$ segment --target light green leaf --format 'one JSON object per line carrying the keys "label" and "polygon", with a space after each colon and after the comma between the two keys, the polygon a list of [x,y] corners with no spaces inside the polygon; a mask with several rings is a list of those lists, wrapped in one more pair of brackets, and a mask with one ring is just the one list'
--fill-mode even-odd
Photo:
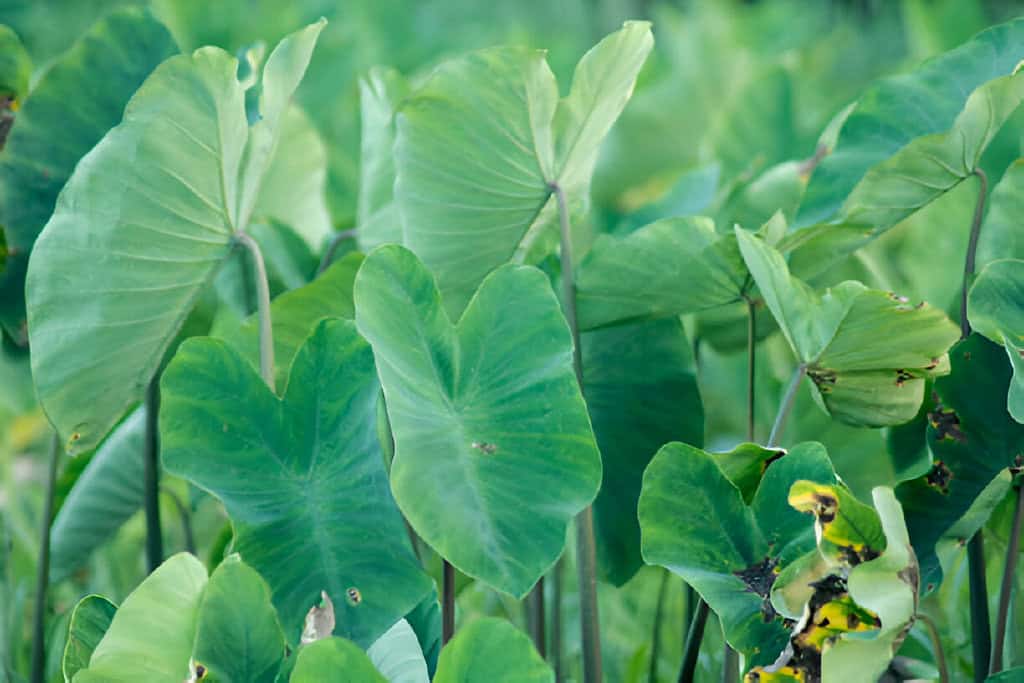
{"label": "light green leaf", "polygon": [[262,82],[261,119],[250,130],[245,114],[243,89],[236,76],[237,60],[218,48],[205,48],[166,60],[145,82],[128,105],[124,119],[78,164],[32,254],[26,288],[35,382],[42,406],[71,452],[93,448],[131,404],[138,402],[194,303],[232,249],[235,233],[245,228],[277,135],[277,122],[304,69],[322,24],[315,24],[284,39],[269,57]]}
{"label": "light green leaf", "polygon": [[472,681],[487,681],[491,683],[553,683],[555,679],[553,671],[534,649],[529,637],[506,620],[493,618],[480,618],[461,628],[454,637],[442,650],[433,683],[460,683]]}
{"label": "light green leaf", "polygon": [[416,634],[404,618],[397,622],[368,648],[367,653],[374,665],[390,683],[428,683],[430,679],[427,665]]}
{"label": "light green leaf", "polygon": [[[25,98],[0,158],[0,221],[9,253],[6,268],[0,271],[0,323],[22,344],[27,338],[25,326],[25,274],[33,244],[53,212],[59,194],[78,162],[122,118],[128,100],[154,68],[178,50],[168,30],[143,8],[119,8],[100,20],[42,74],[30,96]],[[68,102],[79,102],[80,106],[68,106]]]}
{"label": "light green leaf", "polygon": [[193,661],[205,668],[210,679],[222,683],[274,683],[285,655],[285,639],[271,600],[270,590],[266,582],[251,568],[242,562],[237,555],[232,555],[220,563],[210,577],[199,606]]}
{"label": "light green leaf", "polygon": [[593,507],[599,567],[604,577],[616,585],[625,584],[643,564],[636,510],[644,469],[663,443],[676,440],[701,445],[704,437],[704,413],[697,385],[691,347],[679,319],[667,319],[613,327],[584,334],[582,340],[585,396],[603,464],[603,483]]}
{"label": "light green leaf", "polygon": [[456,325],[447,317],[437,285],[425,266],[408,250],[394,245],[378,248],[365,259],[355,283],[356,318],[360,329],[373,346],[396,446],[390,481],[398,504],[418,534],[459,570],[511,595],[522,597],[555,561],[563,549],[567,524],[596,496],[601,476],[600,458],[572,366],[572,339],[547,277],[532,267],[507,265],[496,270],[485,280]]}
{"label": "light green leaf", "polygon": [[401,243],[403,239],[401,220],[394,202],[395,167],[393,150],[396,133],[395,113],[409,92],[409,85],[396,70],[376,67],[359,83],[361,120],[361,145],[360,176],[357,218],[359,244],[366,251],[386,243]]}
{"label": "light green leaf", "polygon": [[31,60],[17,34],[10,27],[0,24],[0,98],[9,98],[17,107],[28,92],[29,84],[32,68]]}
{"label": "light green leaf", "polygon": [[206,568],[193,555],[181,553],[167,560],[143,581],[125,600],[116,613],[106,633],[94,650],[87,669],[80,670],[74,677],[74,683],[136,683],[143,680],[152,683],[181,683],[190,677],[190,660],[196,633],[199,606],[207,580]]}
{"label": "light green leaf", "polygon": [[1020,229],[1019,218],[1024,212],[1024,159],[1018,159],[1007,168],[999,182],[992,190],[988,200],[988,208],[982,224],[977,250],[977,266],[981,268],[993,261],[1007,258],[1024,259],[1024,234]]}
{"label": "light green leaf", "polygon": [[1024,260],[1007,259],[992,262],[981,273],[971,288],[968,301],[968,314],[971,325],[976,331],[996,343],[1004,346],[1013,369],[1013,379],[1008,390],[1007,409],[1011,416],[1018,422],[1024,423]]}
{"label": "light green leaf", "polygon": [[68,627],[68,634],[62,660],[62,673],[66,682],[70,682],[78,671],[87,668],[93,652],[109,628],[117,608],[113,603],[98,595],[88,595],[80,600],[72,611]]}
{"label": "light green leaf", "polygon": [[119,528],[141,508],[144,494],[143,490],[145,411],[140,407],[115,428],[98,448],[72,488],[52,523],[50,546],[51,550],[51,573],[53,581],[59,581],[87,562],[92,552],[112,537]]}
{"label": "light green leaf", "polygon": [[621,30],[607,37],[585,55],[577,66],[570,93],[559,102],[557,84],[542,51],[508,48],[482,50],[444,63],[400,108],[397,119],[395,199],[402,219],[404,242],[435,273],[449,313],[458,316],[486,274],[528,247],[553,216],[552,185],[559,185],[573,204],[584,202],[600,144],[630,97],[639,71],[654,43],[648,22],[627,22]]}
{"label": "light green leaf", "polygon": [[749,507],[738,487],[727,478],[712,455],[686,444],[672,443],[661,448],[646,470],[638,509],[644,560],[668,568],[694,587],[718,615],[730,645],[750,656],[754,664],[770,664],[787,642],[787,631],[774,609],[769,595],[776,576],[792,562],[814,548],[815,540],[801,516],[786,505],[785,494],[797,479],[807,477],[826,484],[836,480],[824,449],[816,443],[802,444],[768,467]]}
{"label": "light green leaf", "polygon": [[337,614],[337,633],[368,645],[415,606],[431,587],[412,552],[404,526],[387,488],[387,477],[376,431],[376,411],[379,391],[370,350],[349,321],[323,320],[296,354],[282,400],[270,392],[252,365],[222,342],[206,338],[184,342],[163,376],[160,432],[164,467],[216,495],[224,504],[234,528],[234,550],[268,581],[289,642],[297,643],[306,613],[326,590]]}
{"label": "light green leaf", "polygon": [[369,657],[355,643],[336,637],[332,637],[319,640],[304,646],[299,650],[295,667],[289,680],[293,683],[388,683],[388,680],[377,671]]}
{"label": "light green leaf", "polygon": [[846,281],[820,295],[803,282],[792,276],[781,254],[757,237],[737,227],[736,233],[743,256],[763,297],[791,347],[817,389],[816,397],[833,417],[849,424],[874,427],[898,424],[914,418],[922,401],[925,378],[948,371],[947,351],[960,335],[957,327],[940,311],[924,303],[913,305],[895,294],[868,289],[858,282]]}

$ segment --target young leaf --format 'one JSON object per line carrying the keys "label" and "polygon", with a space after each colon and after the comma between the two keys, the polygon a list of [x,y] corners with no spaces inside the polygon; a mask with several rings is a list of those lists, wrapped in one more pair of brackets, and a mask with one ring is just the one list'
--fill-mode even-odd
{"label": "young leaf", "polygon": [[73,609],[69,620],[67,640],[62,659],[62,671],[65,681],[71,681],[77,672],[88,667],[93,652],[109,628],[117,609],[115,605],[108,600],[98,595],[88,595],[80,600]]}
{"label": "young leaf", "polygon": [[297,352],[282,400],[270,392],[251,364],[219,340],[196,339],[185,342],[163,375],[160,430],[164,467],[221,498],[235,528],[234,549],[269,582],[289,643],[297,642],[306,613],[326,590],[337,613],[337,633],[368,645],[427,595],[430,585],[411,551],[402,521],[387,489],[387,476],[375,428],[378,390],[370,348],[348,321],[324,320]]}
{"label": "young leaf", "polygon": [[555,679],[553,671],[535,650],[528,636],[504,619],[480,618],[463,627],[442,650],[433,683],[460,683],[464,681],[487,681],[493,683],[553,683]]}
{"label": "young leaf", "polygon": [[1007,403],[1008,412],[1018,422],[1024,423],[1024,261],[1008,259],[993,262],[985,268],[971,287],[968,303],[968,314],[972,328],[995,343],[1003,345],[1013,368],[1013,378],[1008,392]]}
{"label": "young leaf", "polygon": [[448,314],[458,315],[488,272],[511,259],[554,213],[544,208],[551,202],[554,184],[562,188],[570,202],[584,202],[599,146],[631,95],[636,77],[654,43],[648,22],[627,22],[621,30],[605,38],[578,62],[569,95],[559,101],[557,84],[541,51],[512,48],[487,49],[444,63],[400,108],[397,119],[395,199],[402,219],[404,241],[436,275]]}
{"label": "young leaf", "polygon": [[802,444],[768,467],[749,507],[735,484],[726,477],[712,455],[691,446],[672,442],[661,449],[646,470],[638,509],[644,559],[649,563],[667,567],[693,586],[721,619],[728,642],[757,663],[770,663],[784,646],[788,635],[769,598],[777,574],[814,547],[814,539],[801,515],[786,505],[785,494],[797,479],[809,478],[824,484],[833,483],[836,478],[822,446],[812,443]]}
{"label": "young leaf", "polygon": [[585,397],[603,462],[603,483],[593,507],[599,566],[605,578],[616,585],[625,584],[643,564],[640,548],[640,531],[635,513],[644,469],[663,443],[675,440],[698,445],[704,442],[704,413],[697,385],[691,347],[679,319],[667,319],[613,327],[584,334],[582,339]]}
{"label": "young leaf", "polygon": [[262,82],[261,120],[249,128],[235,59],[218,48],[205,48],[167,60],[153,72],[129,103],[122,123],[108,133],[78,165],[62,194],[54,213],[33,249],[26,287],[35,382],[42,406],[71,451],[84,451],[96,445],[131,404],[138,402],[193,304],[231,251],[236,232],[245,230],[277,135],[279,119],[306,66],[323,23],[316,23],[284,39],[269,57]]}
{"label": "young leaf", "polygon": [[373,346],[397,450],[391,468],[391,484],[396,500],[417,533],[460,571],[514,596],[523,597],[563,551],[567,524],[597,494],[601,476],[600,458],[572,365],[572,339],[547,277],[532,267],[507,265],[488,275],[456,325],[447,317],[435,280],[415,255],[400,246],[380,247],[367,257],[355,280],[356,323]]}
{"label": "young leaf", "polygon": [[957,328],[942,312],[922,303],[915,306],[894,294],[868,289],[856,282],[844,282],[820,296],[804,283],[791,275],[781,254],[750,233],[737,228],[736,233],[742,254],[768,306],[791,347],[816,387],[820,401],[832,416],[849,424],[875,427],[902,423],[914,418],[922,401],[925,378],[945,372],[948,366],[946,352],[959,336]]}
{"label": "young leaf", "polygon": [[367,654],[354,643],[338,637],[330,637],[305,645],[299,650],[294,669],[289,680],[293,683],[389,683],[387,679],[376,669]]}
{"label": "young leaf", "polygon": [[[128,7],[113,11],[90,28],[88,32],[46,70],[20,108],[0,159],[0,220],[8,251],[6,267],[0,271],[0,321],[14,339],[25,342],[25,273],[33,245],[53,211],[58,195],[79,161],[121,118],[127,102],[154,68],[179,50],[169,32],[147,9]],[[27,73],[15,77],[27,83]]]}
{"label": "young leaf", "polygon": [[928,443],[935,460],[927,475],[900,485],[896,491],[903,508],[921,570],[923,593],[931,592],[941,580],[942,572],[936,550],[937,545],[951,544],[958,549],[983,525],[1009,489],[1012,476],[1024,466],[1020,454],[1024,452],[1024,427],[1008,414],[1005,400],[1011,381],[1011,369],[1003,350],[980,335],[973,334],[950,350],[951,373],[936,380],[934,386],[938,403],[929,417]]}

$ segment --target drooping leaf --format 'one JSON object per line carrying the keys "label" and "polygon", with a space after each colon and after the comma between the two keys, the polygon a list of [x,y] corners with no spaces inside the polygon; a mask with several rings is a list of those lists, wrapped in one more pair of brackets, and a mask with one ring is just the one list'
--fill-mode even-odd
{"label": "drooping leaf", "polygon": [[65,681],[70,682],[77,672],[88,667],[93,652],[108,629],[117,610],[116,606],[107,599],[97,595],[88,595],[80,600],[73,609],[69,622],[67,639],[62,660],[62,671]]}
{"label": "drooping leaf", "polygon": [[205,48],[167,60],[153,72],[129,103],[122,123],[107,134],[77,166],[32,254],[26,286],[35,380],[41,403],[70,451],[84,451],[96,445],[131,404],[138,402],[190,309],[232,249],[235,232],[246,229],[278,132],[279,119],[306,66],[323,23],[314,24],[289,36],[275,48],[264,69],[259,121],[250,128],[245,115],[243,87],[236,78],[237,60],[218,48]]}
{"label": "drooping leaf", "polygon": [[920,565],[923,593],[930,593],[941,581],[942,571],[936,549],[946,543],[959,548],[986,522],[992,511],[1009,490],[1013,473],[1024,467],[1024,427],[1007,413],[1006,398],[1011,382],[1011,367],[1002,348],[977,334],[973,334],[950,350],[951,373],[935,381],[936,407],[929,417],[928,444],[935,460],[927,475],[900,485],[896,491],[903,508],[911,538]]}
{"label": "drooping leaf", "polygon": [[644,468],[663,443],[681,441],[699,446],[703,443],[704,413],[697,385],[691,347],[679,319],[667,319],[613,327],[584,334],[582,339],[585,397],[603,463],[603,484],[594,505],[594,517],[599,567],[604,577],[616,585],[625,584],[643,564],[640,548],[640,531],[635,514]]}
{"label": "drooping leaf", "polygon": [[389,683],[430,683],[427,664],[415,633],[406,620],[402,619],[397,622],[368,648],[367,653],[377,670],[381,672]]}
{"label": "drooping leaf", "polygon": [[361,331],[373,346],[396,447],[390,483],[403,513],[420,536],[461,571],[511,595],[522,597],[562,552],[567,524],[597,493],[601,475],[600,458],[571,363],[572,342],[565,320],[546,276],[534,268],[508,265],[494,271],[483,283],[456,325],[447,316],[435,280],[417,257],[401,246],[380,246],[365,259],[355,283],[356,318]]}
{"label": "drooping leaf", "polygon": [[180,683],[190,677],[190,658],[193,650],[200,602],[207,582],[207,570],[193,555],[181,553],[168,559],[142,582],[125,600],[115,613],[108,629],[92,653],[88,667],[79,671],[74,677],[74,683],[127,683],[141,681],[156,683]]}
{"label": "drooping leaf", "polygon": [[796,222],[801,228],[784,245],[796,249],[792,263],[795,270],[807,274],[819,272],[839,256],[852,251],[948,191],[973,174],[986,147],[1024,96],[1024,77],[1016,72],[1021,55],[1016,47],[1024,33],[1024,21],[1016,20],[988,29],[957,48],[927,62],[911,73],[885,78],[863,96],[844,122],[835,151],[823,160],[812,177]]}
{"label": "drooping leaf", "polygon": [[336,637],[330,637],[303,646],[298,653],[295,667],[289,680],[293,683],[389,683],[387,679],[377,671],[368,655],[355,644],[350,641]]}
{"label": "drooping leaf", "polygon": [[59,581],[87,562],[92,552],[115,534],[117,530],[141,508],[144,496],[143,472],[144,468],[145,412],[140,407],[114,429],[99,447],[75,483],[53,521],[50,542],[51,580]]}
{"label": "drooping leaf", "polygon": [[223,502],[234,527],[233,549],[268,581],[289,642],[297,643],[306,613],[325,590],[337,611],[337,633],[368,645],[416,605],[431,586],[412,553],[404,527],[387,488],[387,476],[375,427],[379,391],[370,350],[349,321],[323,320],[296,354],[282,399],[271,393],[251,364],[219,340],[197,339],[184,342],[162,379],[161,436],[164,467],[216,495]]}
{"label": "drooping leaf", "polygon": [[554,217],[552,187],[557,184],[573,204],[584,202],[599,146],[631,95],[636,77],[654,43],[648,22],[627,22],[621,30],[605,38],[579,61],[569,94],[559,101],[557,84],[542,51],[512,48],[486,49],[442,64],[422,87],[403,102],[397,117],[395,200],[402,220],[404,242],[435,274],[449,314],[458,315],[489,271],[513,258]]}
{"label": "drooping leaf", "polygon": [[480,618],[461,628],[454,637],[442,650],[433,683],[458,683],[472,681],[488,681],[492,683],[552,683],[555,679],[552,669],[535,650],[528,636],[506,620],[493,618]]}
{"label": "drooping leaf", "polygon": [[980,274],[970,290],[967,311],[972,328],[992,341],[1004,346],[1013,370],[1013,378],[1010,384],[1007,400],[1007,410],[1016,421],[1024,424],[1024,260],[1007,259],[992,262]]}
{"label": "drooping leaf", "polygon": [[[352,292],[356,274],[363,259],[362,254],[352,253],[337,261],[309,284],[276,297],[271,303],[275,364],[275,386],[282,392],[286,385],[293,358],[320,320],[329,317],[352,319],[355,313]],[[258,316],[254,315],[237,325],[220,329],[215,335],[225,341],[258,368],[259,358],[259,327]]]}
{"label": "drooping leaf", "polygon": [[[0,158],[0,224],[4,233],[8,254],[6,267],[0,275],[0,321],[16,341],[25,342],[25,274],[33,244],[53,212],[57,198],[79,160],[121,119],[128,101],[153,69],[178,50],[168,30],[143,8],[121,8],[100,20],[41,76],[30,96],[24,100]],[[27,82],[27,74],[18,77]]]}
{"label": "drooping leaf", "polygon": [[203,666],[211,680],[221,683],[274,683],[285,655],[285,638],[273,606],[268,585],[254,570],[242,562],[237,555],[232,555],[219,564],[210,576],[199,606],[195,642],[192,659],[195,664]]}
{"label": "drooping leaf", "polygon": [[857,500],[845,486],[801,480],[794,483],[789,492],[788,499],[790,505],[801,512],[812,514],[815,519],[815,529],[820,552],[829,564],[835,566],[853,566],[877,557],[886,549],[886,540],[876,511]]}
{"label": "drooping leaf", "polygon": [[391,69],[375,68],[359,83],[361,120],[361,147],[359,192],[357,210],[358,239],[361,247],[366,251],[386,243],[401,243],[403,239],[401,218],[394,201],[395,168],[393,150],[396,133],[395,113],[409,92],[409,85],[397,71]]}
{"label": "drooping leaf", "polygon": [[819,295],[803,282],[792,276],[781,254],[757,237],[737,228],[736,233],[743,256],[760,291],[789,344],[816,387],[819,400],[833,417],[849,424],[875,427],[903,423],[913,418],[921,405],[926,378],[948,371],[947,351],[959,335],[957,327],[940,311],[924,303],[913,305],[895,294],[868,289],[859,283],[847,281]]}
{"label": "drooping leaf", "polygon": [[812,443],[802,444],[769,465],[749,506],[738,487],[726,477],[713,456],[696,448],[673,442],[662,448],[645,471],[638,512],[642,535],[643,556],[647,562],[664,566],[683,577],[704,598],[721,619],[728,643],[748,655],[755,664],[770,664],[785,645],[788,634],[770,599],[772,586],[779,572],[814,548],[814,537],[801,515],[786,505],[786,491],[798,479],[809,478],[824,484],[833,483],[836,478],[822,446]]}

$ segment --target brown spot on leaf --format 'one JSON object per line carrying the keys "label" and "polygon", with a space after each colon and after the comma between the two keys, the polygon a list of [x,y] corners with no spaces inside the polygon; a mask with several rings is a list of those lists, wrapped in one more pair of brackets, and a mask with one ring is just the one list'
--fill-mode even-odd
{"label": "brown spot on leaf", "polygon": [[487,455],[492,455],[497,452],[498,448],[496,444],[480,441],[473,441],[471,445],[474,448]]}
{"label": "brown spot on leaf", "polygon": [[928,418],[931,425],[936,432],[936,438],[940,440],[947,439],[953,440],[962,443],[966,443],[967,439],[960,427],[960,421],[958,416],[954,411],[945,409],[939,404],[934,411],[928,413]]}
{"label": "brown spot on leaf", "polygon": [[328,637],[332,634],[336,624],[333,604],[325,590],[321,592],[321,599],[319,603],[310,608],[306,616],[303,631],[301,637],[301,644],[307,644]]}
{"label": "brown spot on leaf", "polygon": [[779,559],[766,556],[763,560],[733,574],[743,581],[746,591],[757,595],[762,598],[761,612],[764,623],[769,623],[776,617],[777,613],[770,601],[770,595],[771,589],[779,573],[778,565]]}
{"label": "brown spot on leaf", "polygon": [[906,381],[912,380],[913,375],[904,369],[896,369],[896,387],[902,387]]}
{"label": "brown spot on leaf", "polygon": [[950,481],[955,477],[952,471],[942,460],[937,460],[925,477],[926,483],[931,487],[937,490],[944,495],[948,495]]}

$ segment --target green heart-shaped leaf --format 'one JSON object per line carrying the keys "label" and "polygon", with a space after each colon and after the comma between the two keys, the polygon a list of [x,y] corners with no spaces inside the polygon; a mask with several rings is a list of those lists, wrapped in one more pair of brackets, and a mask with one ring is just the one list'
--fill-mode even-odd
{"label": "green heart-shaped leaf", "polygon": [[[144,8],[119,8],[96,23],[43,73],[16,115],[15,122],[0,158],[0,221],[7,245],[7,263],[0,276],[0,321],[17,341],[25,341],[25,285],[26,269],[34,243],[53,212],[59,194],[78,163],[122,117],[127,102],[150,73],[164,60],[179,51],[168,30]],[[2,55],[14,54],[4,48]]]}
{"label": "green heart-shaped leaf", "polygon": [[290,643],[297,641],[306,613],[325,590],[335,606],[339,634],[368,645],[424,598],[431,585],[413,555],[405,529],[387,487],[387,476],[376,431],[378,389],[371,350],[349,321],[324,320],[296,354],[283,398],[279,399],[267,387],[251,364],[222,342],[205,337],[184,342],[163,376],[160,430],[164,467],[220,497],[234,526],[234,549],[268,581]]}
{"label": "green heart-shaped leaf", "polygon": [[814,443],[801,444],[768,466],[749,507],[737,485],[728,479],[711,454],[677,442],[662,447],[646,470],[638,509],[644,559],[649,563],[667,567],[693,586],[720,617],[729,644],[751,657],[754,663],[770,663],[784,646],[788,636],[782,620],[771,605],[770,592],[776,577],[787,565],[814,548],[814,537],[804,518],[786,504],[786,493],[796,480],[807,478],[826,484],[835,482],[835,475],[823,447]]}
{"label": "green heart-shaped leaf", "polygon": [[951,373],[934,381],[937,406],[929,416],[928,443],[935,461],[927,475],[900,485],[897,490],[920,566],[924,592],[931,592],[941,580],[942,571],[935,547],[949,543],[958,548],[983,525],[1010,488],[1012,475],[1024,466],[1020,454],[1024,453],[1024,427],[1008,414],[1005,397],[1011,384],[1011,368],[1002,349],[978,334],[973,334],[950,350]]}
{"label": "green heart-shaped leaf", "polygon": [[584,334],[582,340],[585,395],[597,442],[602,455],[603,471],[602,487],[594,504],[594,518],[599,566],[605,578],[617,585],[625,584],[643,564],[640,548],[640,530],[635,514],[644,469],[663,443],[675,440],[701,445],[704,437],[704,413],[697,385],[691,346],[678,318],[611,327]]}
{"label": "green heart-shaped leaf", "polygon": [[434,278],[413,253],[399,246],[383,246],[366,257],[355,283],[356,318],[360,329],[373,346],[396,446],[390,480],[396,501],[418,534],[461,571],[513,596],[523,596],[552,565],[563,549],[567,524],[597,493],[601,476],[600,458],[572,365],[572,338],[546,275],[531,267],[506,265],[494,271],[484,281],[455,326],[447,316]]}
{"label": "green heart-shaped leaf", "polygon": [[117,609],[115,605],[108,600],[98,595],[88,595],[80,600],[73,609],[69,620],[67,639],[62,659],[62,671],[65,681],[71,681],[77,672],[88,667],[93,652],[109,628]]}
{"label": "green heart-shaped leaf", "polygon": [[246,117],[243,86],[237,79],[237,60],[219,48],[205,48],[167,60],[152,73],[128,104],[123,122],[107,134],[77,166],[32,253],[26,287],[35,382],[41,405],[71,451],[86,451],[97,444],[128,407],[138,402],[194,303],[231,251],[235,233],[246,229],[277,137],[283,110],[302,77],[323,23],[316,23],[285,38],[271,54],[264,70],[260,102],[261,119],[250,127]]}
{"label": "green heart-shaped leaf", "polygon": [[401,216],[405,242],[435,274],[449,314],[459,314],[487,273],[527,248],[553,216],[552,185],[559,185],[572,203],[584,202],[599,146],[631,95],[636,77],[654,43],[648,22],[627,22],[621,30],[605,38],[578,62],[569,94],[559,101],[558,86],[542,51],[516,48],[485,49],[444,63],[402,105],[397,118],[395,199]]}
{"label": "green heart-shaped leaf", "polygon": [[792,276],[781,254],[754,235],[737,228],[736,233],[742,254],[768,306],[791,347],[815,385],[818,399],[832,416],[848,424],[876,427],[907,422],[915,416],[922,401],[926,377],[944,373],[948,368],[947,351],[960,335],[957,327],[940,311],[924,303],[913,305],[895,294],[868,289],[858,282],[844,282],[819,296],[803,282]]}
{"label": "green heart-shaped leaf", "polygon": [[367,654],[354,643],[338,637],[320,639],[299,649],[294,669],[289,680],[293,683],[389,683],[387,679],[376,669]]}
{"label": "green heart-shaped leaf", "polygon": [[535,650],[528,636],[506,620],[493,618],[480,618],[461,628],[455,636],[442,650],[433,683],[459,683],[467,681],[487,681],[491,683],[552,683],[555,679],[552,669]]}
{"label": "green heart-shaped leaf", "polygon": [[1024,260],[1008,260],[996,261],[988,265],[977,278],[970,290],[968,304],[968,313],[971,326],[978,332],[994,342],[1004,346],[1013,369],[1013,379],[1010,385],[1007,398],[1007,410],[1017,422],[1024,423]]}

